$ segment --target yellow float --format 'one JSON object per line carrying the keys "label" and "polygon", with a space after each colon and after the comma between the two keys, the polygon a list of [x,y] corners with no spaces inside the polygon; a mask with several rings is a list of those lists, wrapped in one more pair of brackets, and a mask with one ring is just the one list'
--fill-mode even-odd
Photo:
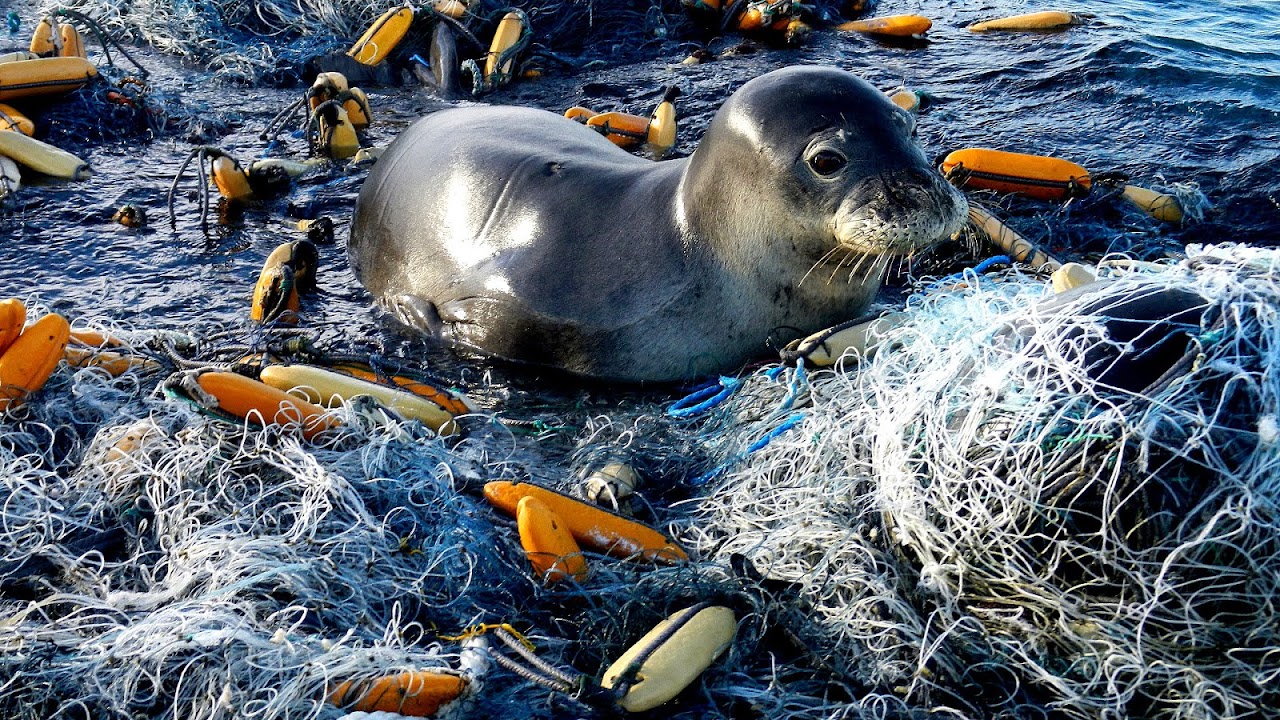
{"label": "yellow float", "polygon": [[1084,16],[1067,12],[1057,11],[1042,11],[976,23],[968,27],[974,32],[1001,31],[1038,30],[1056,29],[1084,23]]}
{"label": "yellow float", "polygon": [[1058,201],[1087,195],[1091,186],[1091,179],[1088,171],[1080,165],[1063,159],[980,148],[969,148],[952,152],[941,163],[941,172],[961,186],[1020,194],[1040,199]]}
{"label": "yellow float", "polygon": [[672,699],[689,685],[731,646],[736,635],[737,623],[733,610],[722,606],[695,606],[674,613],[662,621],[630,648],[605,671],[601,684],[605,689],[626,689],[617,704],[628,712],[641,712],[655,708]]}
{"label": "yellow float", "polygon": [[18,132],[0,132],[0,154],[10,158],[19,164],[37,172],[57,178],[73,180],[87,179],[92,173],[87,163],[76,156],[46,143]]}
{"label": "yellow float", "polygon": [[296,394],[315,404],[331,407],[359,396],[368,396],[405,418],[418,420],[442,435],[454,434],[458,430],[454,416],[433,401],[403,390],[317,367],[304,365],[271,365],[262,369],[260,377],[263,382],[275,388]]}
{"label": "yellow float", "polygon": [[0,63],[0,101],[22,98],[66,93],[81,87],[97,75],[97,67],[83,57],[49,57]]}
{"label": "yellow float", "polygon": [[688,559],[686,553],[667,537],[657,531],[642,524],[543,487],[527,483],[516,483],[508,481],[495,481],[485,484],[484,495],[491,504],[510,515],[516,515],[520,499],[529,496],[537,497],[563,520],[576,541],[582,545],[622,558],[638,557],[651,561],[671,562]]}
{"label": "yellow float", "polygon": [[392,52],[406,34],[413,20],[414,14],[412,7],[408,5],[388,10],[374,22],[346,54],[362,64],[372,66],[380,63]]}

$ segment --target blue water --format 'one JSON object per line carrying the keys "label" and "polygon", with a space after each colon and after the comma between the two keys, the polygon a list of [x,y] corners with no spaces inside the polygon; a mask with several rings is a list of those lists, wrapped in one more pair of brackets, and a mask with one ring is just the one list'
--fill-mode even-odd
{"label": "blue water", "polygon": [[[1095,172],[1123,171],[1138,185],[1196,182],[1214,205],[1203,222],[1180,227],[1158,224],[1102,192],[1068,207],[1014,198],[984,198],[1017,229],[1065,259],[1095,259],[1107,251],[1128,251],[1147,258],[1175,255],[1189,242],[1277,243],[1280,233],[1280,2],[1123,0],[1089,7],[1075,3],[1060,8],[1095,15],[1088,25],[1055,32],[977,34],[964,29],[970,22],[1045,8],[1042,4],[1012,1],[907,3],[885,0],[873,14],[919,13],[934,20],[928,42],[904,46],[831,30],[816,30],[801,49],[770,49],[692,67],[678,64],[693,47],[687,38],[650,43],[645,61],[609,66],[608,46],[595,54],[607,67],[573,75],[554,65],[543,79],[518,82],[485,98],[487,102],[532,105],[558,111],[575,104],[647,114],[666,83],[683,86],[678,154],[690,153],[718,104],[737,86],[754,75],[791,63],[826,63],[848,68],[886,89],[901,84],[926,92],[932,100],[919,121],[919,139],[931,157],[972,145],[1068,158]],[[306,321],[326,342],[374,347],[400,340],[347,270],[344,247],[349,211],[365,171],[334,172],[298,183],[287,198],[247,209],[239,222],[203,230],[184,191],[174,227],[166,221],[164,192],[192,143],[184,136],[133,137],[69,143],[95,168],[96,177],[83,183],[32,182],[0,214],[0,294],[38,298],[73,317],[99,316],[140,328],[247,329],[248,296],[264,257],[279,243],[301,237],[286,225],[290,215],[330,215],[338,224],[338,243],[321,248],[320,294],[304,304]],[[213,84],[209,74],[154,51],[142,53],[153,73],[152,84],[180,108],[212,119],[206,140],[247,161],[266,152],[257,135],[277,109],[301,91]],[[421,88],[369,88],[376,118],[366,144],[383,145],[434,101]],[[108,219],[126,201],[144,208],[152,221],[142,232],[119,227]],[[21,47],[38,16],[35,5],[17,5],[23,28],[5,44]],[[289,137],[273,154],[304,155],[302,140]],[[413,345],[408,352],[447,362],[450,355]],[[980,248],[952,262],[975,262],[991,251]],[[712,49],[724,50],[739,39],[713,40]]]}

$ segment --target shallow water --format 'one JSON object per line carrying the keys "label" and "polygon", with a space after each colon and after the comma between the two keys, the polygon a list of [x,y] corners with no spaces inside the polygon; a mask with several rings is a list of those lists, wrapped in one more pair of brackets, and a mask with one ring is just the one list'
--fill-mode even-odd
{"label": "shallow water", "polygon": [[[1280,26],[1280,7],[1270,3],[1160,3],[1129,0],[1083,9],[1097,16],[1086,26],[1055,32],[974,34],[962,26],[981,19],[1033,9],[1018,3],[938,3],[924,7],[884,1],[875,14],[921,12],[935,20],[927,42],[906,47],[828,30],[815,31],[800,50],[768,50],[692,67],[679,65],[689,44],[655,44],[651,61],[512,84],[482,99],[486,102],[526,104],[558,110],[575,103],[647,114],[665,83],[681,85],[679,153],[689,153],[719,102],[748,77],[791,63],[826,63],[848,68],[887,88],[900,84],[928,93],[932,101],[919,122],[919,138],[931,157],[970,145],[1066,157],[1095,172],[1123,171],[1137,184],[1196,182],[1214,205],[1205,222],[1181,228],[1157,225],[1114,200],[1089,199],[1066,209],[1034,201],[995,199],[1012,226],[1069,260],[1125,249],[1148,257],[1178,252],[1184,242],[1228,240],[1269,244],[1276,241],[1280,220],[1280,39],[1265,29]],[[350,206],[365,171],[340,171],[299,182],[287,198],[245,210],[241,222],[201,230],[194,204],[180,197],[176,227],[165,221],[165,192],[180,161],[192,146],[184,137],[136,138],[77,147],[97,172],[90,182],[28,185],[0,217],[4,243],[0,282],[10,296],[34,294],[73,316],[100,316],[141,327],[243,327],[249,291],[264,258],[280,242],[298,237],[286,215],[328,215],[338,223],[337,244],[322,249],[321,294],[305,305],[308,326],[324,328],[326,339],[381,338],[386,329],[347,269],[343,247]],[[189,109],[220,119],[230,131],[207,140],[245,161],[265,153],[257,134],[274,112],[300,91],[219,86],[172,58],[148,53],[154,86]],[[383,145],[433,101],[421,88],[370,89],[376,120],[366,144]],[[127,201],[145,209],[152,223],[143,231],[126,230],[108,221],[113,210]],[[305,151],[300,140],[286,137],[283,149],[296,158]],[[22,30],[9,44],[19,45],[36,16],[28,9]],[[737,41],[722,37],[711,46],[721,50]]]}

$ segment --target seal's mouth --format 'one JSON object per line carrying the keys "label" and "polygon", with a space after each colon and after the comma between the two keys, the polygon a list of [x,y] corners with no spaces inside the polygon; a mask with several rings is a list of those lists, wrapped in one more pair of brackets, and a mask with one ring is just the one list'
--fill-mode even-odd
{"label": "seal's mouth", "polygon": [[839,246],[855,252],[882,255],[907,255],[926,248],[960,231],[967,217],[968,203],[964,196],[942,178],[933,174],[909,171],[905,174],[872,178],[859,186],[844,199],[833,220],[833,233]]}

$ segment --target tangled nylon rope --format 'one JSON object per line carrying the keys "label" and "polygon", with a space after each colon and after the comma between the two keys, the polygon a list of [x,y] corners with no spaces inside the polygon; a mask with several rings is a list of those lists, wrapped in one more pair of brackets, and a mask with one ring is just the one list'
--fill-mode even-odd
{"label": "tangled nylon rope", "polygon": [[[885,338],[890,346],[855,371],[813,375],[806,421],[728,473],[701,502],[697,547],[714,559],[745,555],[765,577],[791,585],[814,620],[807,637],[842,674],[916,707],[951,710],[964,716],[1071,717],[1250,717],[1277,702],[1275,657],[1280,651],[1280,451],[1275,432],[1280,396],[1279,254],[1228,247],[1209,251],[1157,276],[1120,278],[1113,286],[1190,290],[1210,301],[1184,363],[1151,387],[1131,391],[1101,386],[1081,360],[1106,343],[1097,319],[1074,314],[1088,299],[1051,312],[1038,309],[1043,285],[1022,281],[918,300],[911,321]],[[754,399],[744,395],[703,429],[728,454],[762,431],[742,422],[782,396],[779,384],[759,378]]]}
{"label": "tangled nylon rope", "polygon": [[[668,712],[673,718],[753,713],[773,718],[1045,717],[1244,718],[1275,704],[1280,548],[1280,445],[1276,253],[1213,250],[1156,276],[1115,281],[1193,290],[1210,301],[1185,366],[1138,391],[1109,390],[1092,381],[1076,361],[1098,336],[1096,325],[1064,310],[1034,311],[1045,292],[1042,281],[1019,277],[911,302],[912,321],[892,333],[876,358],[840,372],[776,368],[749,376],[702,420],[670,420],[640,400],[635,416],[589,406],[532,436],[479,416],[462,439],[440,439],[422,426],[357,403],[338,411],[343,425],[308,444],[287,430],[226,424],[152,392],[161,378],[134,371],[113,379],[96,368],[59,368],[43,392],[5,418],[0,445],[0,713],[6,716],[340,718],[346,711],[324,701],[336,683],[411,669],[460,670],[464,650],[452,638],[480,623],[512,623],[548,662],[594,676],[665,615],[705,600],[729,605],[740,620],[735,645]],[[570,491],[580,471],[621,456],[634,462],[648,481],[637,506],[641,518],[673,533],[699,560],[685,566],[651,567],[591,554],[588,582],[545,587],[530,573],[510,522],[479,501],[478,486],[491,479],[533,479]],[[570,701],[510,674],[492,671],[474,698],[475,717],[555,717],[583,712]],[[570,435],[571,452],[547,449],[548,434]],[[701,487],[687,481],[721,465],[725,469]],[[686,447],[696,426],[702,448]]]}

